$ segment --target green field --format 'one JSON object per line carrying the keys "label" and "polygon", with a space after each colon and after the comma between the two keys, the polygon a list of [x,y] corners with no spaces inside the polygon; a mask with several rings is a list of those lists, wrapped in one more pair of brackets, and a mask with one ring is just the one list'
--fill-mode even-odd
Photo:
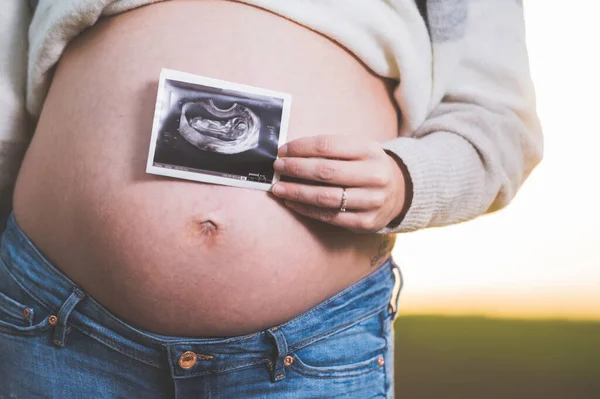
{"label": "green field", "polygon": [[553,399],[600,399],[600,322],[581,322],[554,320],[511,320],[476,317],[410,316],[400,316],[395,323],[396,345],[396,399],[450,399],[489,398],[532,399],[536,398]]}

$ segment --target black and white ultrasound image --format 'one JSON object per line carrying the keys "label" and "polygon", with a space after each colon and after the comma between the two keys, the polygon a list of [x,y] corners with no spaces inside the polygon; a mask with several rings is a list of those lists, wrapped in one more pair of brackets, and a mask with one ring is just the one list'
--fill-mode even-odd
{"label": "black and white ultrasound image", "polygon": [[153,162],[154,166],[212,175],[216,176],[271,184],[274,176],[273,163],[276,159],[279,141],[284,99],[168,79],[166,79],[162,97],[161,114]]}

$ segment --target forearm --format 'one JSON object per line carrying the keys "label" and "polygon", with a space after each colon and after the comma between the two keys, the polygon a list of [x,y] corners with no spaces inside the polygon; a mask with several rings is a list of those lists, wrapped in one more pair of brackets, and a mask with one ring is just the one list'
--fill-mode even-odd
{"label": "forearm", "polygon": [[447,57],[437,69],[434,91],[440,98],[423,124],[405,136],[383,143],[383,147],[397,155],[406,166],[413,189],[410,207],[399,224],[392,223],[378,232],[382,234],[411,231],[427,227],[447,225],[471,219],[481,214],[501,208],[508,204],[531,171],[541,161],[543,144],[539,121],[536,114],[534,92],[529,72],[521,7],[515,2],[504,2],[500,0],[469,1],[468,16],[465,29],[460,37],[432,44],[436,52]]}

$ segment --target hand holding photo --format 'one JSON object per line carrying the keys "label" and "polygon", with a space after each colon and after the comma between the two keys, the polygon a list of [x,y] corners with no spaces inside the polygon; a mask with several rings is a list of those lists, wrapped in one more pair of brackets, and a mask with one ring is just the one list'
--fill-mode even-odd
{"label": "hand holding photo", "polygon": [[278,149],[286,140],[292,95],[259,88],[200,76],[168,69],[162,69],[160,76],[146,171],[148,173],[210,183],[257,189],[268,191],[274,182],[279,181],[279,173],[272,168],[277,156]]}

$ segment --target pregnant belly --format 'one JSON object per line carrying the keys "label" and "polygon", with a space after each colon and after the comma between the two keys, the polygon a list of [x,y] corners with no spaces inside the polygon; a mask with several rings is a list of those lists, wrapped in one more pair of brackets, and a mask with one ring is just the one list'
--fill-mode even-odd
{"label": "pregnant belly", "polygon": [[293,96],[288,139],[319,134],[360,135],[383,141],[397,136],[397,114],[390,96],[390,84],[374,75],[345,50],[320,35],[272,13],[239,3],[222,1],[170,1],[144,7],[100,21],[69,44],[57,68],[32,141],[22,167],[15,192],[14,210],[17,222],[48,259],[106,308],[134,325],[157,333],[190,336],[228,336],[256,331],[288,320],[372,272],[390,254],[393,236],[360,235],[295,214],[268,192],[153,176],[145,173],[159,72],[164,67],[289,93]]}

